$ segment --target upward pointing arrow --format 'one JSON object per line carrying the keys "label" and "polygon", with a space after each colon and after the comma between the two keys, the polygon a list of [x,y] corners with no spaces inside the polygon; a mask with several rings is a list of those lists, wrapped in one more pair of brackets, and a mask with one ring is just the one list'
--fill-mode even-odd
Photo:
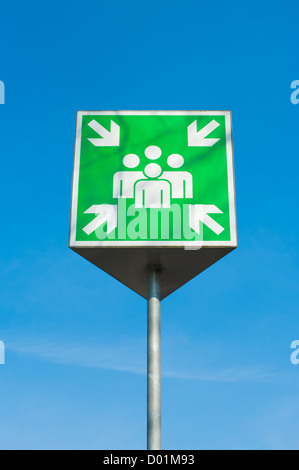
{"label": "upward pointing arrow", "polygon": [[119,146],[120,134],[120,127],[112,120],[111,123],[110,132],[107,130],[95,120],[92,120],[88,125],[103,138],[87,138],[94,146]]}
{"label": "upward pointing arrow", "polygon": [[199,146],[208,147],[213,146],[216,142],[220,140],[219,138],[211,139],[213,138],[205,138],[220,125],[217,121],[213,120],[205,126],[199,131],[197,133],[197,119],[193,123],[188,126],[188,146],[192,146],[195,147]]}
{"label": "upward pointing arrow", "polygon": [[225,229],[208,215],[210,213],[222,213],[222,211],[214,205],[208,205],[196,204],[189,206],[189,224],[192,229],[200,235],[200,222],[210,228],[214,232],[218,235]]}
{"label": "upward pointing arrow", "polygon": [[104,223],[107,222],[107,235],[116,228],[117,224],[117,205],[102,204],[100,205],[93,205],[83,213],[88,213],[99,214],[90,223],[83,228],[83,231],[88,235],[89,235],[98,228]]}

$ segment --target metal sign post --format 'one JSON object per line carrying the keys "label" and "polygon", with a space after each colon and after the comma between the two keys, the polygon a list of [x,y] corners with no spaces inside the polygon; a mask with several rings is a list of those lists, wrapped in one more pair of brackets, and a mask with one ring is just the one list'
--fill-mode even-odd
{"label": "metal sign post", "polygon": [[147,370],[147,450],[161,450],[161,375],[160,302],[200,273],[236,248],[237,244],[231,113],[227,111],[161,111],[79,111],[77,115],[69,244],[70,248],[127,286],[147,300],[148,326]]}
{"label": "metal sign post", "polygon": [[160,270],[154,267],[149,269],[148,290],[147,315],[147,377],[147,450],[161,450],[161,342],[160,319]]}

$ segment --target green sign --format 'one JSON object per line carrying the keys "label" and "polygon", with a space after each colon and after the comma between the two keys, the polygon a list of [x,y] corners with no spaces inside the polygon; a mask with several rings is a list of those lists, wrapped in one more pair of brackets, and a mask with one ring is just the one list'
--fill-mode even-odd
{"label": "green sign", "polygon": [[77,127],[70,240],[72,246],[183,246],[187,247],[206,246],[236,246],[235,211],[230,111],[130,111],[112,112],[78,112]]}
{"label": "green sign", "polygon": [[161,295],[162,299],[235,248],[236,243],[235,199],[230,111],[109,111],[87,112],[79,111],[77,117],[70,232],[70,247],[75,251],[146,298],[148,266],[157,266],[161,271]]}

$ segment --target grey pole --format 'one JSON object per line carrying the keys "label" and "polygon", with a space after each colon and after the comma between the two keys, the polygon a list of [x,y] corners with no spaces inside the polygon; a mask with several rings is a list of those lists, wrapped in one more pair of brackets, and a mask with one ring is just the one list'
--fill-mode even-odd
{"label": "grey pole", "polygon": [[148,287],[148,296],[147,311],[148,319],[147,324],[148,328],[147,335],[147,450],[161,450],[161,346],[160,323],[160,273],[157,267],[149,270]]}

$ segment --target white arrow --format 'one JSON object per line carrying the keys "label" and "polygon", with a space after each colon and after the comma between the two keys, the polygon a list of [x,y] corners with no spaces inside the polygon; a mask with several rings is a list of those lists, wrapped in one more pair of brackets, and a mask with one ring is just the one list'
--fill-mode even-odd
{"label": "white arrow", "polygon": [[100,214],[82,229],[87,235],[89,235],[98,228],[104,223],[107,222],[107,234],[113,231],[117,226],[117,205],[102,204],[100,205],[93,205],[83,213],[87,213]]}
{"label": "white arrow", "polygon": [[120,134],[120,127],[113,121],[111,121],[110,133],[101,125],[96,121],[92,120],[88,125],[103,138],[89,138],[88,140],[95,146],[119,146]]}
{"label": "white arrow", "polygon": [[220,140],[219,138],[205,138],[220,125],[217,121],[213,120],[199,131],[197,133],[197,119],[193,123],[188,126],[188,146],[195,147],[199,146],[204,147],[208,147],[213,146],[216,142]]}
{"label": "white arrow", "polygon": [[192,229],[200,235],[200,222],[210,228],[214,232],[218,235],[225,229],[208,215],[210,213],[222,213],[222,211],[214,205],[208,205],[196,204],[189,206],[189,224]]}

